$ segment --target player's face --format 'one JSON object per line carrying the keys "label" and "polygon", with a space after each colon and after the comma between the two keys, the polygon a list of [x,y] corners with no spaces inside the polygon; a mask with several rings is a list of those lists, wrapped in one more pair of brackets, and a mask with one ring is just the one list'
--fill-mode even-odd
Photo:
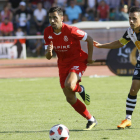
{"label": "player's face", "polygon": [[55,12],[52,12],[54,13],[49,13],[49,21],[52,27],[55,32],[60,32],[62,27],[63,16],[57,14],[59,13]]}
{"label": "player's face", "polygon": [[139,12],[135,12],[133,13],[129,13],[129,21],[131,28],[135,31],[139,31],[140,27],[140,13]]}

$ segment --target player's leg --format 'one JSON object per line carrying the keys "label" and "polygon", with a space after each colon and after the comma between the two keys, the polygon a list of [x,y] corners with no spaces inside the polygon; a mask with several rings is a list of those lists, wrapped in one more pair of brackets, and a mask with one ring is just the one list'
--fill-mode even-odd
{"label": "player's leg", "polygon": [[75,87],[79,79],[78,73],[77,75],[75,72],[70,72],[67,77],[65,81],[65,88],[64,86],[63,91],[65,95],[67,100],[75,110],[76,111],[81,115],[88,120],[87,129],[88,130],[89,130],[96,125],[97,125],[97,121],[96,120],[89,112],[86,107],[80,100],[76,98],[75,91],[74,92],[75,88]]}
{"label": "player's leg", "polygon": [[[85,90],[84,86],[80,85],[79,84],[80,80],[81,82],[81,77],[85,70],[86,70],[87,66],[85,61],[81,62],[78,61],[74,62],[71,66],[71,70],[70,68],[69,73],[72,72],[76,73],[77,74],[77,78],[76,81],[77,81],[75,85],[71,87],[73,88],[72,91],[77,92],[79,93],[83,100],[86,105],[89,105],[90,103],[90,95],[88,95],[85,91]],[[67,79],[69,79],[69,75],[68,74],[66,81],[67,81],[67,84],[69,84],[69,81]],[[71,77],[72,79],[74,78],[72,77]]]}
{"label": "player's leg", "polygon": [[123,120],[121,124],[117,126],[120,130],[122,128],[124,129],[126,127],[130,127],[131,125],[131,117],[136,105],[137,98],[137,94],[139,90],[140,86],[140,61],[137,60],[137,63],[134,71],[132,84],[130,90],[130,91],[127,98],[126,103],[126,116],[125,120]]}
{"label": "player's leg", "polygon": [[72,69],[72,72],[75,74],[69,74],[66,79],[65,83],[65,87],[71,88],[72,91],[77,92],[79,93],[86,105],[89,105],[90,103],[90,97],[85,91],[85,90],[84,86],[80,85],[79,84],[79,80],[81,80],[81,76],[82,76],[81,72],[77,71]]}
{"label": "player's leg", "polygon": [[124,129],[126,127],[130,127],[131,125],[131,117],[136,105],[137,99],[137,94],[139,90],[140,86],[140,80],[133,80],[132,83],[129,94],[128,95],[126,102],[126,116],[125,120],[123,120],[121,124],[117,126],[119,129],[123,128]]}

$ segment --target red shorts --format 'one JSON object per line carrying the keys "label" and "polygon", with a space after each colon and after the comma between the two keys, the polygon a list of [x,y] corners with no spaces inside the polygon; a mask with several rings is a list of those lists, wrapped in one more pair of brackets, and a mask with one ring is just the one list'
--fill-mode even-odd
{"label": "red shorts", "polygon": [[64,88],[65,87],[64,84],[67,77],[70,72],[74,72],[79,75],[80,78],[78,82],[81,82],[81,77],[86,69],[87,67],[87,62],[85,61],[76,61],[72,62],[70,65],[62,66],[64,67],[59,67],[59,75],[61,88]]}

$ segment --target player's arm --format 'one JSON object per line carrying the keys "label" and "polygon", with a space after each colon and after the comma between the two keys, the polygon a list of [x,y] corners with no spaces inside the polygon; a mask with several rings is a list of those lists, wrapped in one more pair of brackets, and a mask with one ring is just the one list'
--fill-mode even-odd
{"label": "player's arm", "polygon": [[124,46],[125,45],[121,43],[120,40],[118,40],[113,42],[102,44],[101,44],[95,41],[93,41],[94,46],[98,48],[112,49],[116,49]]}
{"label": "player's arm", "polygon": [[118,40],[117,40],[113,42],[102,44],[99,43],[95,41],[93,41],[94,46],[98,48],[102,48],[111,49],[116,49],[124,46],[125,45],[131,40],[129,36],[127,31],[126,31],[123,36],[123,37]]}
{"label": "player's arm", "polygon": [[95,61],[92,60],[93,50],[93,39],[88,35],[87,34],[87,39],[85,41],[87,42],[88,46],[88,61],[87,59],[88,63],[93,63]]}
{"label": "player's arm", "polygon": [[53,42],[51,41],[50,43],[45,50],[46,50],[45,53],[46,58],[49,60],[51,59],[53,55],[52,50],[53,52]]}

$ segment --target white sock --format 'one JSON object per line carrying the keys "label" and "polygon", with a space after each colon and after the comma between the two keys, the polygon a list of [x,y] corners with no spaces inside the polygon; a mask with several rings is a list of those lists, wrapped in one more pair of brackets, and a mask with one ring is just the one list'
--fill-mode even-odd
{"label": "white sock", "polygon": [[93,116],[87,121],[94,121],[95,119],[94,120]]}
{"label": "white sock", "polygon": [[127,119],[131,120],[131,116],[133,115],[126,115],[126,119]]}
{"label": "white sock", "polygon": [[81,87],[82,91],[78,93],[82,93],[84,89],[82,88],[84,87]]}

